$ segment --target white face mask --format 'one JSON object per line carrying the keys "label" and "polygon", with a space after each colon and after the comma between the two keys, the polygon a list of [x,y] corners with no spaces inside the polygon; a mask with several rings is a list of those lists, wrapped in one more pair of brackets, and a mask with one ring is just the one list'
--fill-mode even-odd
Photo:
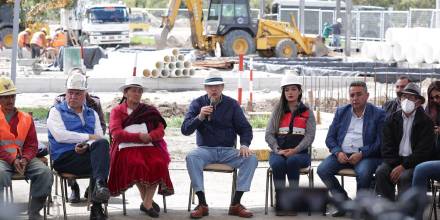
{"label": "white face mask", "polygon": [[402,101],[401,104],[402,111],[408,114],[412,112],[415,108],[415,102],[412,101],[408,99],[406,99]]}

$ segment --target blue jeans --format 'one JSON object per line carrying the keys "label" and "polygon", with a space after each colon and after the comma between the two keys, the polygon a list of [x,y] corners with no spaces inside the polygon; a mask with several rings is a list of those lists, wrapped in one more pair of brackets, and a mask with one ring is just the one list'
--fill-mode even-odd
{"label": "blue jeans", "polygon": [[337,35],[333,34],[333,39],[332,46],[335,47],[340,47],[340,35]]}
{"label": "blue jeans", "polygon": [[203,174],[203,170],[205,166],[209,164],[216,163],[226,164],[234,168],[238,168],[239,172],[238,173],[236,190],[245,192],[250,190],[250,187],[253,176],[258,163],[256,156],[252,155],[246,158],[239,155],[239,150],[231,147],[212,147],[200,146],[190,152],[186,157],[186,163],[188,172],[191,180],[192,186],[195,192],[204,191]]}
{"label": "blue jeans", "polygon": [[412,185],[414,187],[416,187],[425,192],[427,186],[430,179],[436,180],[440,180],[440,160],[435,160],[437,161],[429,161],[421,163],[416,166],[413,174]]}
{"label": "blue jeans", "polygon": [[275,153],[271,153],[269,160],[270,167],[272,168],[272,171],[276,190],[279,189],[285,188],[286,184],[285,180],[287,175],[289,182],[289,187],[298,187],[300,172],[299,174],[300,169],[310,166],[311,159],[309,155],[305,153],[301,154],[296,154],[286,158],[286,157]]}
{"label": "blue jeans", "polygon": [[[32,187],[30,192],[32,197],[36,198],[40,198],[46,196],[50,194],[53,182],[53,177],[52,172],[49,167],[44,164],[41,160],[37,158],[33,158],[26,167],[25,172],[25,177],[29,179],[32,183]],[[5,186],[11,186],[11,178],[15,171],[14,167],[3,160],[0,160],[0,186],[2,191]]]}
{"label": "blue jeans", "polygon": [[347,164],[343,164],[339,163],[336,156],[332,154],[322,161],[318,167],[317,172],[319,176],[324,183],[333,195],[342,194],[346,198],[348,198],[347,192],[343,188],[335,176],[340,170],[345,169],[354,169],[356,174],[357,187],[357,191],[370,188],[373,175],[377,167],[381,164],[381,159],[377,158],[364,158],[359,161],[356,165]]}

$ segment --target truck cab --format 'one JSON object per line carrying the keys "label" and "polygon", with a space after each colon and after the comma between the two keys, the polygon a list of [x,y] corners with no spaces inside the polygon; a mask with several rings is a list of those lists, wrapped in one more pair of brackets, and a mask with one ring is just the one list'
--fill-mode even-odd
{"label": "truck cab", "polygon": [[128,11],[126,6],[122,5],[94,5],[87,7],[84,18],[82,21],[82,32],[84,36],[85,34],[84,42],[93,45],[129,45],[130,41],[129,34],[129,16]]}

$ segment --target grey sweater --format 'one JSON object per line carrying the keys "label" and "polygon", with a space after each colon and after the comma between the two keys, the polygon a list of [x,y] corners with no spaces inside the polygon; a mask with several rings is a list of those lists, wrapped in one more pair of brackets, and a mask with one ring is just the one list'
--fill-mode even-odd
{"label": "grey sweater", "polygon": [[[305,135],[301,142],[295,147],[299,153],[300,152],[310,147],[311,147],[315,137],[316,127],[316,123],[313,111],[310,110],[310,115],[307,121],[306,126]],[[269,119],[266,129],[265,135],[265,139],[269,146],[271,148],[273,152],[278,152],[278,146],[276,136],[278,132],[274,126],[273,127],[274,114],[273,112]],[[294,112],[297,109],[293,109]]]}

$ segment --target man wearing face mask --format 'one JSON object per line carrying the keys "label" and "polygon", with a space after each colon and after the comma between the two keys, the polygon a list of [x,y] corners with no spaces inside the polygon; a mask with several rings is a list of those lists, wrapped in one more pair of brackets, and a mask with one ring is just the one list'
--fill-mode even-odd
{"label": "man wearing face mask", "polygon": [[406,76],[400,76],[396,82],[395,85],[395,90],[397,97],[393,99],[389,100],[383,104],[382,109],[385,110],[385,111],[387,115],[388,116],[400,109],[400,92],[405,88],[407,84],[411,82],[411,80]]}
{"label": "man wearing face mask", "polygon": [[386,120],[383,131],[383,139],[381,151],[383,162],[376,171],[376,193],[381,196],[395,202],[395,187],[397,184],[398,190],[398,194],[400,195],[411,187],[412,179],[414,168],[417,164],[430,160],[434,144],[434,126],[432,121],[429,116],[425,114],[422,105],[425,101],[425,97],[421,96],[420,89],[415,83],[409,83],[401,92],[401,109],[391,115]]}

